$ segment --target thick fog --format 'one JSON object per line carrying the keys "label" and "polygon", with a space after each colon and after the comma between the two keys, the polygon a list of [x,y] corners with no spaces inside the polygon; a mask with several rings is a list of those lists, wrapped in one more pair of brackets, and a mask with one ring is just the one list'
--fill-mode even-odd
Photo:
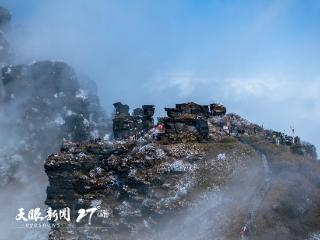
{"label": "thick fog", "polygon": [[137,2],[96,0],[44,1],[36,0],[25,2],[17,0],[5,0],[3,4],[10,8],[14,16],[15,29],[13,37],[19,58],[27,62],[40,59],[62,59],[72,64],[77,71],[88,75],[97,82],[102,102],[108,111],[112,111],[112,102],[121,100],[135,107],[145,103],[157,104],[158,114],[162,114],[162,107],[172,105],[177,102],[192,101],[203,103],[218,101],[226,104],[230,111],[239,113],[253,121],[281,131],[288,131],[290,124],[295,126],[297,134],[319,146],[317,120],[320,116],[319,95],[319,59],[316,53],[319,48],[319,34],[316,20],[320,10],[318,1],[310,1],[302,7],[300,1],[263,1],[258,3],[253,1],[226,3],[218,1],[199,3],[192,1],[141,1]]}

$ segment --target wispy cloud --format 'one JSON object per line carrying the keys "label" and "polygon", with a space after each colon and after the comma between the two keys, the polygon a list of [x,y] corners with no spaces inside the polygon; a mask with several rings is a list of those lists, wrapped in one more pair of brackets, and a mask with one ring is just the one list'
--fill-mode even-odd
{"label": "wispy cloud", "polygon": [[150,89],[153,91],[158,93],[167,91],[174,90],[178,96],[182,98],[185,97],[189,97],[196,93],[197,88],[198,89],[202,87],[200,86],[204,84],[208,81],[207,80],[197,76],[193,73],[189,72],[177,72],[173,73],[165,74],[160,74],[156,76],[154,81],[152,81],[152,84],[149,84]]}
{"label": "wispy cloud", "polygon": [[315,128],[320,109],[319,102],[319,44],[320,40],[319,23],[320,9],[316,1],[297,1],[293,0],[275,1],[217,1],[199,4],[192,1],[162,1],[158,3],[143,0],[138,2],[97,0],[93,1],[78,0],[62,1],[32,0],[32,4],[19,0],[3,0],[12,6],[20,6],[21,10],[13,9],[13,13],[26,9],[33,12],[23,15],[24,19],[19,24],[28,28],[17,36],[23,41],[16,41],[17,55],[27,61],[37,59],[63,59],[75,67],[77,71],[88,75],[97,82],[102,103],[111,113],[113,101],[126,101],[131,105],[138,106],[147,102],[157,104],[157,110],[176,102],[191,101],[207,102],[215,100],[224,103],[232,110],[259,122],[268,120],[272,128],[281,129],[287,123],[301,122],[302,133],[303,137],[315,141],[320,145]]}
{"label": "wispy cloud", "polygon": [[227,93],[233,96],[244,98],[248,97],[252,97],[263,98],[268,101],[272,102],[291,101],[292,99],[296,99],[300,101],[320,101],[320,95],[318,94],[320,89],[320,77],[306,82],[302,80],[287,79],[280,77],[266,78],[260,77],[262,78],[257,77],[255,78],[245,77],[243,78],[236,78],[228,79],[223,82],[225,83],[222,87],[225,91]]}

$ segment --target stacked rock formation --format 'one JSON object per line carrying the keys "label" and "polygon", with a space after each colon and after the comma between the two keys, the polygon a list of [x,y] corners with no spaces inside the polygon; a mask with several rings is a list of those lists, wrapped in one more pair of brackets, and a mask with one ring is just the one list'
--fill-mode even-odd
{"label": "stacked rock formation", "polygon": [[211,116],[222,116],[226,114],[226,107],[220,104],[212,103],[214,104],[210,104],[210,112]]}
{"label": "stacked rock formation", "polygon": [[154,122],[153,117],[155,110],[154,105],[144,105],[142,106],[143,112],[143,117],[142,122],[144,131],[148,131],[149,130],[154,126]]}
{"label": "stacked rock formation", "polygon": [[[188,103],[176,104],[176,108],[165,108],[168,116],[159,118],[158,126],[160,123],[164,128],[160,131],[156,130],[156,139],[162,143],[169,142],[185,142],[200,141],[208,139],[209,132],[208,123],[208,118],[214,116],[223,117],[226,113],[226,109],[223,105],[217,104],[210,104],[210,110],[208,105],[200,105],[192,102]],[[134,136],[134,138],[140,137],[154,127],[154,122],[153,117],[155,110],[154,105],[143,105],[142,108],[138,108],[134,110],[132,115],[129,114],[129,106],[118,102],[114,104],[115,110],[113,121],[113,126],[114,138],[118,140],[123,139],[127,139]]]}
{"label": "stacked rock formation", "polygon": [[208,105],[199,105],[192,102],[190,103],[176,104],[176,108],[165,108],[167,113],[167,117],[160,118],[159,122],[163,123],[165,128],[165,132],[159,136],[160,140],[165,141],[173,142],[198,141],[204,140],[208,138],[209,129],[208,126],[207,119],[210,115]]}
{"label": "stacked rock formation", "polygon": [[113,104],[115,108],[115,111],[113,119],[113,128],[114,138],[117,139],[121,139],[128,138],[129,136],[133,131],[133,125],[134,123],[133,118],[129,113],[129,106],[127,105],[123,105],[122,103],[118,102]]}
{"label": "stacked rock formation", "polygon": [[153,115],[155,110],[153,105],[143,105],[142,108],[135,108],[131,116],[129,110],[129,106],[125,105],[119,102],[113,104],[115,108],[115,112],[113,118],[113,134],[115,139],[120,140],[131,138],[137,138],[148,132],[154,125]]}

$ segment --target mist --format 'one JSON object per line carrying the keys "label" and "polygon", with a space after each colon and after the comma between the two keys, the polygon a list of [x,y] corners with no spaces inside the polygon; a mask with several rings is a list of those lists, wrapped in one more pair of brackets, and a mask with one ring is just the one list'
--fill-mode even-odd
{"label": "mist", "polygon": [[[276,1],[236,1],[232,4],[218,1],[211,1],[200,3],[196,1],[138,1],[68,0],[33,0],[29,1],[13,0],[4,0],[0,3],[11,11],[13,18],[7,37],[15,53],[15,63],[30,63],[41,60],[56,60],[68,62],[80,77],[84,75],[96,82],[100,100],[104,108],[110,115],[113,110],[112,103],[118,101],[129,104],[132,109],[143,104],[156,104],[157,116],[163,115],[163,107],[172,106],[178,102],[192,101],[204,104],[220,102],[227,106],[229,112],[235,112],[268,128],[289,132],[289,126],[294,125],[297,133],[303,139],[311,142],[320,147],[318,120],[320,116],[320,88],[319,49],[320,35],[317,23],[320,7],[319,1],[311,1],[303,8],[298,0]],[[12,111],[10,119],[0,115],[1,134],[0,143],[11,141],[15,144],[19,141],[21,131],[5,130],[12,122],[16,113]]]}
{"label": "mist", "polygon": [[[1,131],[0,140],[0,172],[1,180],[0,189],[1,187],[0,201],[1,205],[5,206],[2,211],[2,216],[0,220],[1,230],[0,239],[20,239],[29,240],[37,238],[38,240],[46,239],[47,235],[48,229],[38,229],[34,231],[17,222],[15,218],[19,208],[29,209],[38,207],[45,209],[44,201],[46,196],[45,191],[47,184],[47,178],[39,163],[43,162],[44,157],[43,153],[49,147],[44,144],[43,149],[34,154],[32,150],[34,144],[28,136],[28,132],[23,129],[19,123],[21,123],[23,111],[18,107],[23,101],[23,99],[19,99],[14,104],[6,104],[1,101],[0,126]],[[23,154],[27,151],[31,152],[28,154]]]}
{"label": "mist", "polygon": [[[45,203],[46,197],[47,177],[44,171],[44,162],[48,155],[58,151],[63,141],[80,141],[95,138],[102,137],[109,132],[108,126],[109,122],[100,106],[94,83],[85,76],[78,76],[69,65],[61,61],[47,61],[43,58],[33,62],[26,61],[15,52],[15,40],[22,36],[20,30],[10,23],[10,15],[7,10],[1,7],[1,39],[0,49],[1,65],[0,106],[1,110],[0,115],[0,172],[1,180],[0,187],[2,191],[0,195],[0,202],[5,208],[0,223],[2,227],[0,239],[47,239],[50,226],[47,225],[37,230],[27,226],[22,222],[15,221],[19,209],[23,208],[26,215],[31,209],[40,208],[44,217],[46,209]],[[7,26],[2,26],[4,21]]]}
{"label": "mist", "polygon": [[[201,195],[193,207],[162,222],[166,222],[165,227],[151,239],[159,240],[164,239],[181,240],[185,239],[189,240],[198,239],[238,239],[240,236],[240,229],[244,226],[251,228],[252,221],[254,221],[256,208],[260,206],[266,190],[262,190],[265,185],[268,185],[269,177],[268,173],[264,171],[263,166],[257,164],[258,159],[253,160],[257,162],[247,163],[253,161],[246,158],[246,169],[241,168],[237,168],[233,171],[231,180],[221,188],[217,186],[211,190]],[[210,159],[208,163],[210,166]]]}
{"label": "mist", "polygon": [[97,83],[101,100],[107,111],[112,112],[112,103],[120,100],[134,107],[144,104],[155,104],[159,115],[163,114],[162,107],[172,105],[177,102],[193,101],[201,103],[216,101],[224,103],[231,112],[236,112],[266,127],[288,132],[289,126],[294,125],[297,133],[304,139],[312,142],[319,146],[317,120],[320,115],[319,108],[319,59],[316,53],[319,49],[319,34],[315,19],[320,10],[319,2],[311,1],[302,8],[301,2],[293,0],[281,1],[263,1],[258,3],[251,1],[228,3],[213,1],[197,4],[193,1],[163,1],[159,2],[141,1],[137,2],[119,1],[74,1],[45,1],[33,0],[26,3],[16,0],[5,0],[4,4],[12,10],[13,15],[17,16],[14,21],[16,28],[12,37],[18,58],[25,62],[42,59],[54,59],[63,60],[71,64],[77,71],[87,75]]}

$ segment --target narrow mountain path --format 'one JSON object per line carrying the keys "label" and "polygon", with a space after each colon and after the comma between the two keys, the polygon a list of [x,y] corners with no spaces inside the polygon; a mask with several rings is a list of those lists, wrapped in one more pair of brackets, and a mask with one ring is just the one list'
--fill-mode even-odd
{"label": "narrow mountain path", "polygon": [[244,224],[242,229],[241,230],[240,239],[244,239],[246,240],[250,239],[250,233],[252,230],[255,221],[256,215],[257,212],[266,194],[270,188],[271,182],[271,171],[269,165],[268,160],[265,154],[261,153],[261,158],[264,172],[265,176],[264,177],[264,181],[262,185],[257,186],[257,189],[254,194],[250,203],[250,208],[248,209],[248,213]]}

